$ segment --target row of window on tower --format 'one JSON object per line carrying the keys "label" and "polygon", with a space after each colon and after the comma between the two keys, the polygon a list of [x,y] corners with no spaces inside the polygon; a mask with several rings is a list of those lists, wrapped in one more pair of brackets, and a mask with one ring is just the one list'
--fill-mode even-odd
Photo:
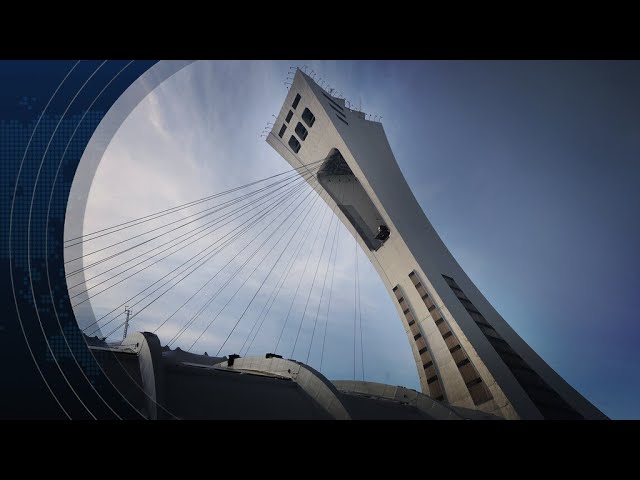
{"label": "row of window on tower", "polygon": [[[294,129],[295,135],[293,134],[289,137],[288,145],[296,155],[301,149],[301,141],[305,141],[308,135],[307,127],[311,128],[315,122],[315,117],[309,108],[305,107],[301,116],[302,121],[306,124],[307,128],[302,122],[298,121]],[[296,93],[296,96],[282,126],[281,126],[278,137],[283,138],[288,127],[291,123],[294,112],[297,108],[301,100],[301,95]]]}
{"label": "row of window on tower", "polygon": [[444,340],[455,363],[463,379],[471,397],[475,405],[479,405],[485,403],[493,398],[489,390],[486,386],[466,352],[461,343],[440,311],[436,306],[414,270],[409,275],[409,277],[428,310],[439,332]]}
{"label": "row of window on tower", "polygon": [[346,115],[344,113],[344,109],[341,105],[336,102],[329,96],[322,92],[322,94],[330,103],[328,104],[335,112],[336,117],[342,122],[348,125],[348,123],[346,119]]}
{"label": "row of window on tower", "polygon": [[[457,337],[453,332],[448,323],[429,295],[424,285],[420,281],[416,272],[412,271],[409,277],[429,312],[430,316],[443,339],[458,369],[475,405],[483,404],[493,398],[489,390],[483,381]],[[416,321],[415,315],[401,291],[399,286],[395,286],[393,291],[413,336],[415,347],[421,360],[426,379],[428,394],[436,400],[444,400],[445,394],[437,371],[437,367],[431,355],[426,341]]]}
{"label": "row of window on tower", "polygon": [[416,321],[416,318],[410,308],[401,291],[399,285],[393,288],[394,293],[407,322],[414,339],[415,345],[421,360],[426,379],[429,396],[439,401],[444,400],[444,394],[441,383],[437,373],[435,364],[427,346],[426,341],[422,334]]}
{"label": "row of window on tower", "polygon": [[443,274],[443,278],[493,347],[545,418],[550,419],[568,419],[573,418],[578,419],[583,417],[571,407],[552,389],[546,383],[502,337],[488,322],[466,295],[453,278]]}

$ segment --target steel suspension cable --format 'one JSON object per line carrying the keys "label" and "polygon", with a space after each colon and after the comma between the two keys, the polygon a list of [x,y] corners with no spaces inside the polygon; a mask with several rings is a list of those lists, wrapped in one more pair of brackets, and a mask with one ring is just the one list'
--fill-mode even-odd
{"label": "steel suspension cable", "polygon": [[[281,287],[285,280],[285,277],[289,272],[296,257],[296,253],[299,249],[306,238],[314,222],[313,215],[301,235],[300,235],[296,246],[292,249],[286,249],[291,251],[291,254],[287,262],[278,279],[274,284],[272,289],[267,299],[263,305],[243,343],[239,350],[240,355],[253,334],[265,311],[268,313],[267,306],[271,303],[272,305],[272,299],[275,300],[276,292]],[[313,202],[312,209],[320,200],[320,195],[318,195]],[[307,214],[302,222],[304,222],[309,215]]]}
{"label": "steel suspension cable", "polygon": [[[164,295],[178,285],[184,280],[188,277],[194,272],[201,267],[208,261],[213,257],[210,256],[198,265],[193,266],[192,270],[179,280],[168,288],[163,292],[148,303],[143,307],[136,312],[136,314],[130,317],[130,320],[133,320],[136,316],[140,314]],[[177,277],[177,275],[169,280],[159,287],[153,291],[146,295],[135,303],[132,305],[134,306],[150,296],[172,280]],[[111,335],[120,329],[124,323],[123,321],[122,323],[108,334],[107,337]],[[185,269],[182,273],[184,273]]]}
{"label": "steel suspension cable", "polygon": [[[296,175],[288,179],[282,180],[274,184],[236,199],[229,200],[220,206],[217,205],[175,221],[146,231],[123,240],[114,243],[107,246],[82,255],[66,261],[65,264],[73,262],[100,252],[121,244],[132,240],[177,223],[206,211],[212,210],[201,216],[153,237],[135,246],[139,246],[145,244],[160,237],[189,225],[220,211],[231,205],[241,202],[254,195],[274,186],[292,179],[296,181],[300,179],[300,175]],[[246,208],[246,205],[238,209]]]}
{"label": "steel suspension cable", "polygon": [[227,266],[234,261],[236,257],[243,253],[250,244],[254,241],[258,239],[258,237],[254,237],[254,239],[235,255],[212,277],[204,284],[190,297],[179,307],[152,332],[155,333],[169,320],[192,299],[203,289]]}
{"label": "steel suspension cable", "polygon": [[[74,307],[83,303],[109,290],[119,284],[149,268],[158,263],[172,254],[169,254],[132,274],[105,288],[92,295],[88,296],[84,300],[80,301],[73,305]],[[207,247],[201,250],[184,263],[181,266],[199,256],[204,254],[222,240],[226,237],[232,234],[234,230],[232,230],[217,240],[213,242]],[[302,184],[296,187],[292,187],[292,189],[283,193],[280,198],[286,198],[286,195],[291,192],[301,188],[304,184]],[[88,289],[73,296],[75,297],[89,290]],[[262,212],[268,210],[271,206],[267,206]],[[261,213],[260,211],[259,213],[250,218],[250,220]],[[223,226],[232,222],[228,222],[222,225]],[[98,283],[101,284],[109,280]],[[115,275],[113,278],[119,275]]]}
{"label": "steel suspension cable", "polygon": [[[310,234],[313,225],[315,224],[319,217],[315,217],[309,224],[307,229],[293,253],[285,270],[281,276],[277,292],[274,288],[275,296],[272,291],[271,301],[263,317],[257,330],[245,352],[245,356],[249,352],[276,300],[288,278],[294,264],[303,246]],[[323,192],[318,195],[317,200],[319,200],[324,192]],[[259,314],[258,319],[261,318]],[[265,306],[269,303],[268,301]]]}
{"label": "steel suspension cable", "polygon": [[[275,190],[258,198],[254,199],[247,204],[237,209],[222,216],[205,223],[200,226],[188,231],[183,234],[176,237],[145,252],[145,254],[149,253],[156,249],[173,242],[177,239],[183,237],[199,230],[206,230],[207,225],[216,224],[218,220],[227,217],[244,209],[275,193],[277,191],[284,187],[284,185]],[[178,228],[169,231],[125,249],[119,252],[80,268],[69,273],[65,276],[68,278],[81,272],[98,265],[118,256],[128,252],[138,247],[178,229]],[[248,210],[252,211],[255,207]]]}
{"label": "steel suspension cable", "polygon": [[[211,199],[220,197],[234,192],[263,182],[292,172],[296,172],[311,165],[316,164],[321,161],[316,162],[312,162],[307,165],[295,168],[255,181],[221,192],[177,206],[124,222],[76,237],[70,239],[64,240],[64,244],[70,242],[115,228],[130,224],[134,222],[138,222],[134,226],[138,224],[153,220],[160,217],[189,207],[201,203],[205,202]],[[150,219],[142,222],[145,219]]]}
{"label": "steel suspension cable", "polygon": [[[176,333],[168,343],[171,344],[175,342],[195,321],[199,316],[213,301],[217,296],[237,275],[243,267],[267,241],[266,239],[258,248],[250,258],[246,260],[244,264],[238,269],[232,275],[223,286],[219,288],[191,319]],[[207,285],[242,253],[256,240],[260,237],[256,236],[240,251],[235,255],[212,277],[203,285],[185,302],[155,329],[154,333],[160,329],[165,324],[200,291]]]}
{"label": "steel suspension cable", "polygon": [[[287,228],[284,233],[264,256],[260,262],[258,262],[254,268],[218,313],[207,325],[205,328],[187,350],[190,351],[193,347],[202,337],[215,321],[222,313],[246,283],[260,266],[262,263],[276,247],[284,237],[291,227],[295,224],[295,219]],[[278,231],[281,226],[288,220],[298,207],[294,208],[278,226],[275,230]],[[260,287],[243,313],[243,316],[257,294],[272,271],[273,267],[272,268]],[[267,238],[254,254],[266,244],[270,238]],[[241,268],[242,268],[255,256],[253,255],[247,259]],[[301,216],[305,209],[302,209],[296,218],[296,220]],[[305,197],[305,199],[314,191],[311,188]],[[229,280],[223,288],[225,288],[230,282]],[[280,256],[276,262],[281,258],[281,254]],[[219,355],[220,349],[216,355]],[[311,211],[311,207],[307,212]],[[291,238],[296,235],[294,233]],[[225,341],[222,346],[227,342]],[[287,245],[291,242],[289,241]],[[242,317],[240,317],[239,322]]]}
{"label": "steel suspension cable", "polygon": [[361,293],[360,286],[360,280],[358,262],[359,251],[357,248],[356,255],[356,276],[358,299],[358,313],[359,319],[360,341],[361,363],[362,375],[362,379],[364,382],[364,363],[363,342],[362,319]]}
{"label": "steel suspension cable", "polygon": [[[188,270],[188,268],[193,268],[185,276],[180,279],[146,305],[140,309],[138,309],[134,315],[130,317],[130,321],[140,314],[147,308],[165,294],[183,281],[205,264],[219,252],[219,250],[211,253],[203,261],[201,258],[201,264],[195,264],[189,267],[176,275],[160,286],[132,305],[134,306],[150,296],[161,288],[166,285],[178,276]],[[109,334],[113,333],[125,323],[123,323]],[[287,199],[283,199],[280,203],[284,202]],[[299,188],[304,187],[303,183]],[[294,199],[298,197],[294,197]]]}
{"label": "steel suspension cable", "polygon": [[356,329],[357,307],[357,253],[358,251],[357,238],[354,234],[355,250],[356,260],[355,265],[354,286],[354,312],[353,335],[353,379],[355,382],[356,374]]}
{"label": "steel suspension cable", "polygon": [[334,238],[335,246],[335,252],[333,261],[331,281],[330,283],[328,303],[327,306],[325,326],[322,345],[321,356],[320,362],[319,371],[322,371],[323,360],[324,358],[325,345],[328,327],[332,296],[334,279],[335,277],[335,268],[338,251],[338,239],[337,234]]}
{"label": "steel suspension cable", "polygon": [[[249,230],[249,229],[274,212],[276,207],[283,203],[286,199],[283,194],[282,198],[260,211],[244,222],[241,226],[247,223],[250,223],[225,242],[219,249],[210,254],[204,263],[207,261]],[[162,277],[151,284],[128,300],[110,311],[85,328],[86,329],[92,325],[97,323],[105,318],[162,280],[172,273],[191,261],[196,256],[194,256]],[[214,244],[218,242],[233,232],[233,230],[217,240]],[[107,323],[109,323],[123,314],[122,312]],[[303,183],[299,188],[305,185]],[[157,288],[154,292],[158,290]]]}
{"label": "steel suspension cable", "polygon": [[310,354],[311,352],[316,329],[318,319],[324,293],[332,256],[335,245],[335,239],[339,225],[337,221],[334,230],[334,234],[331,243],[331,247],[327,263],[327,267],[325,271],[318,307],[316,311],[315,319],[308,351],[305,363],[309,363]]}
{"label": "steel suspension cable", "polygon": [[[225,340],[217,352],[216,356],[218,356],[235,330],[246,313],[266,282],[273,272],[274,269],[282,257],[285,251],[286,251],[302,223],[299,223],[297,227],[292,236],[291,236],[278,257],[272,266],[267,275],[263,280],[260,286],[251,299],[249,303],[241,315],[237,320],[234,326],[227,336]],[[307,214],[311,211],[311,207],[307,212]],[[275,248],[275,244],[272,249]]]}
{"label": "steel suspension cable", "polygon": [[[292,299],[288,312],[277,342],[273,352],[276,352],[280,342],[289,318],[299,290],[310,259],[311,259],[312,253],[319,234],[319,230],[317,230],[308,255],[300,278],[295,292]],[[320,224],[324,222],[328,209],[326,209],[322,217]]]}
{"label": "steel suspension cable", "polygon": [[[326,230],[325,236],[322,247],[314,273],[313,278],[306,301],[301,320],[296,336],[290,358],[293,358],[302,327],[313,289],[317,276],[324,252],[327,241],[329,237],[329,233],[334,220],[335,220],[335,216],[331,216],[329,226]],[[330,211],[334,212],[336,206]]]}
{"label": "steel suspension cable", "polygon": [[[220,225],[212,230],[210,230],[215,224],[200,232],[196,238],[186,244],[147,266],[139,270],[125,279],[125,280],[139,273],[182,250],[194,243],[204,238],[213,232],[233,222],[233,219]],[[74,298],[100,285],[110,281],[128,271],[154,258],[162,253],[190,239],[187,238],[141,261],[94,285],[70,297],[70,298]],[[139,258],[138,256],[124,262],[110,269],[80,283],[75,285],[76,286],[82,285],[92,279],[94,279],[116,268]],[[255,209],[258,206],[263,205],[268,202],[266,200],[235,218],[240,218]],[[284,192],[289,192],[296,187],[292,187],[288,190]],[[149,251],[153,251],[154,249],[166,244],[165,243]],[[176,239],[174,239],[166,243],[170,243]],[[204,230],[209,230],[208,233]],[[204,231],[205,233],[200,236]]]}

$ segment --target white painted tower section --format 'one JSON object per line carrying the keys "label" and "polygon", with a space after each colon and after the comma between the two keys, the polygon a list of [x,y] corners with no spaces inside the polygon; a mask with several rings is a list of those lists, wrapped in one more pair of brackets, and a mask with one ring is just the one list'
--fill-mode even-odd
{"label": "white painted tower section", "polygon": [[[430,223],[412,193],[395,160],[381,123],[366,120],[364,113],[348,109],[343,100],[331,96],[302,71],[297,70],[288,94],[267,139],[268,143],[295,168],[311,164],[317,168],[319,160],[327,159],[319,174],[307,181],[314,183],[319,180],[327,194],[322,197],[356,238],[382,279],[395,305],[407,333],[417,367],[423,393],[453,405],[480,410],[510,419],[575,418],[601,419],[606,417],[559,376],[518,336],[484,297],[455,260]],[[381,225],[388,227],[390,236],[384,241],[374,239]]]}

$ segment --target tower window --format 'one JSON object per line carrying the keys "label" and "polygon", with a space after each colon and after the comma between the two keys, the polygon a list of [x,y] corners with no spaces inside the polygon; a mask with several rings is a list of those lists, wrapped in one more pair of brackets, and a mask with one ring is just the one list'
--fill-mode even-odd
{"label": "tower window", "polygon": [[302,123],[298,122],[295,128],[295,133],[299,136],[301,140],[305,140],[308,134],[307,130]]}
{"label": "tower window", "polygon": [[299,94],[297,94],[294,100],[292,105],[293,109],[296,109],[301,99],[301,95]]}
{"label": "tower window", "polygon": [[342,118],[344,121],[344,118],[346,118],[345,114],[343,113],[334,106],[331,104],[328,105],[340,116],[342,116],[338,118]]}
{"label": "tower window", "polygon": [[287,128],[285,124],[283,124],[279,132],[279,137],[282,138]]}
{"label": "tower window", "polygon": [[448,284],[450,286],[454,288],[459,288],[457,284],[454,279],[446,275],[442,274],[442,276]]}
{"label": "tower window", "polygon": [[292,109],[291,111],[290,109],[286,117],[286,122],[289,123],[293,115]]}
{"label": "tower window", "polygon": [[308,108],[305,108],[305,109],[302,115],[302,118],[305,122],[310,129],[313,125],[315,121],[315,117],[312,113]]}
{"label": "tower window", "polygon": [[333,104],[341,110],[343,110],[343,107],[336,102],[330,97],[323,92],[323,96],[326,98]]}
{"label": "tower window", "polygon": [[339,120],[340,120],[347,125],[348,125],[348,122],[347,122],[342,118],[338,115],[336,115]]}
{"label": "tower window", "polygon": [[456,364],[458,365],[456,366],[461,367],[465,365],[470,363],[470,360],[467,358],[465,358],[463,359]]}
{"label": "tower window", "polygon": [[289,140],[288,143],[289,147],[295,152],[293,153],[298,153],[301,147],[300,143],[295,136],[292,135]]}

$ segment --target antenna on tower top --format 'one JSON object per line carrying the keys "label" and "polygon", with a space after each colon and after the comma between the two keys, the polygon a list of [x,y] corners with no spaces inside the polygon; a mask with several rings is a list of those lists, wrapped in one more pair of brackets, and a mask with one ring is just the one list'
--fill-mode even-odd
{"label": "antenna on tower top", "polygon": [[125,306],[125,310],[124,311],[126,315],[123,336],[123,341],[124,341],[127,335],[127,331],[128,331],[130,317],[132,310],[129,306]]}

